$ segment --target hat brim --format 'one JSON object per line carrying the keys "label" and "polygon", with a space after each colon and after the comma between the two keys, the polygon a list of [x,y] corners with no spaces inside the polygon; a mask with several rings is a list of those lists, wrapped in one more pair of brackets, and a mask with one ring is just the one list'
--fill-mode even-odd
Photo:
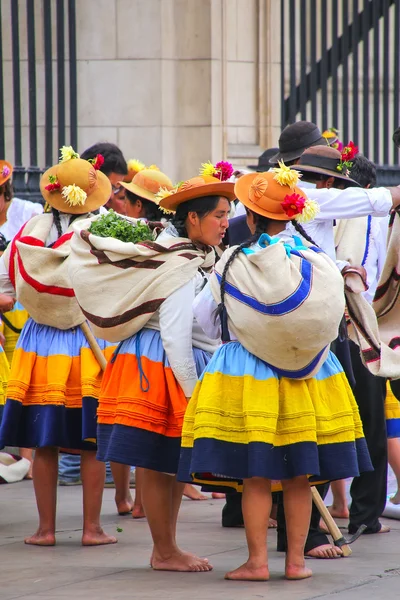
{"label": "hat brim", "polygon": [[112,191],[111,183],[107,176],[98,170],[97,173],[97,188],[88,195],[84,204],[80,205],[71,206],[66,202],[61,193],[61,190],[49,191],[45,189],[49,182],[49,176],[53,175],[56,176],[58,164],[47,170],[43,175],[40,181],[40,191],[45,201],[52,207],[61,212],[68,214],[83,214],[91,212],[105,205],[110,198]]}
{"label": "hat brim", "polygon": [[217,183],[208,183],[203,185],[191,187],[175,193],[162,199],[159,204],[159,206],[168,210],[175,211],[179,205],[195,198],[210,196],[218,196],[225,197],[229,202],[235,200],[236,196],[234,190],[236,184],[229,182],[219,182]]}
{"label": "hat brim", "polygon": [[347,187],[361,187],[359,183],[349,177],[338,172],[336,172],[317,167],[304,165],[293,165],[292,168],[305,173],[312,173],[325,175],[329,177],[334,177],[343,181],[347,183]]}
{"label": "hat brim", "polygon": [[297,159],[301,157],[305,150],[313,146],[320,145],[325,145],[325,146],[329,145],[326,139],[322,136],[312,143],[302,148],[295,150],[287,152],[279,152],[270,158],[269,161],[270,165],[276,164],[280,161],[289,161]]}
{"label": "hat brim", "polygon": [[135,184],[122,181],[117,182],[126,189],[132,193],[142,198],[153,202],[158,205],[158,202],[155,197],[155,194]]}
{"label": "hat brim", "polygon": [[253,212],[265,217],[280,221],[290,221],[290,218],[284,213],[275,213],[264,209],[250,200],[248,196],[249,182],[251,182],[260,174],[256,172],[243,176],[236,181],[235,188],[236,195],[240,202],[246,207]]}

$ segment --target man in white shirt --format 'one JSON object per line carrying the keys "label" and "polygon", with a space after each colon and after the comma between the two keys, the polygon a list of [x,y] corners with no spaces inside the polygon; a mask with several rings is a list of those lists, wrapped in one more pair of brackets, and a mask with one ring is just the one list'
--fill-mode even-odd
{"label": "man in white shirt", "polygon": [[[367,533],[384,533],[390,530],[378,521],[385,507],[387,489],[387,441],[385,411],[384,406],[386,394],[386,379],[373,376],[362,363],[358,346],[350,341],[350,352],[355,382],[354,393],[359,409],[365,436],[373,465],[374,471],[362,474],[353,480],[351,488],[352,503],[350,509],[349,533],[354,534],[362,524],[367,526]],[[330,148],[311,148],[304,153],[296,167],[302,174],[302,180],[316,184],[316,191],[344,185],[349,187],[355,183],[347,173],[339,152]],[[360,277],[365,278],[365,283],[375,289],[380,275],[379,265],[383,266],[385,251],[385,245],[377,217],[384,217],[381,213],[388,203],[384,197],[380,198],[379,194],[375,197],[371,188],[371,203],[374,208],[374,217],[368,216],[367,239],[359,239],[359,244],[366,248],[362,262],[359,266]],[[360,180],[367,189],[374,184],[374,173],[368,160],[360,154],[351,166],[351,176]],[[364,212],[361,201],[356,207],[350,205],[343,211],[353,216],[355,211],[361,206],[360,214]],[[323,241],[331,254],[331,231],[326,230],[326,236]],[[319,234],[321,230],[309,228],[307,233]],[[365,170],[370,176],[365,182]],[[341,272],[346,276],[346,265]],[[333,155],[330,163],[328,154]]]}

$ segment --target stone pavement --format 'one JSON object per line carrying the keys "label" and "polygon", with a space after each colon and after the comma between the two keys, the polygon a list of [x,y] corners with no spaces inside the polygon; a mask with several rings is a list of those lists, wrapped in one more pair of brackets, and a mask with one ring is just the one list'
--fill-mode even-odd
{"label": "stone pavement", "polygon": [[[214,566],[214,572],[198,574],[184,574],[153,572],[148,566],[151,544],[146,521],[116,516],[112,490],[105,490],[103,513],[103,523],[108,532],[115,533],[119,540],[118,545],[95,548],[81,548],[80,511],[81,487],[59,488],[58,546],[51,548],[30,547],[23,544],[23,537],[33,532],[37,523],[36,509],[31,482],[25,481],[15,485],[0,485],[0,600],[123,600],[128,599],[153,600],[161,598],[179,600],[249,600],[263,598],[278,598],[282,600],[330,599],[341,600],[357,600],[369,598],[396,600],[400,597],[400,521],[383,521],[393,527],[390,534],[365,536],[353,546],[352,558],[332,561],[306,561],[314,572],[313,578],[300,582],[289,582],[282,579],[284,557],[276,552],[276,535],[273,531],[269,537],[271,581],[267,583],[228,582],[223,580],[224,573],[247,559],[244,531],[240,529],[221,529],[220,518],[223,500],[196,502],[187,500],[183,502],[179,527],[179,538],[182,546],[210,558]],[[116,533],[117,527],[124,531]]]}

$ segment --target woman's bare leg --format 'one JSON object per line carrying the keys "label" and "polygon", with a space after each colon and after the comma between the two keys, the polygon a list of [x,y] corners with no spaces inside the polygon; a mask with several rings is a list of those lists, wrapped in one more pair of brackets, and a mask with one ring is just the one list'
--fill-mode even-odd
{"label": "woman's bare leg", "polygon": [[55,546],[56,509],[57,493],[58,461],[58,448],[52,447],[36,448],[33,466],[33,482],[39,516],[39,526],[35,534],[25,539],[25,543],[30,545],[51,546]]}
{"label": "woman's bare leg", "polygon": [[135,467],[135,495],[133,507],[132,512],[132,517],[135,519],[144,518],[145,514],[142,501],[142,491],[143,473],[144,469],[140,467]]}
{"label": "woman's bare leg", "polygon": [[286,556],[285,575],[287,579],[304,579],[312,576],[312,570],[305,568],[304,548],[306,541],[311,519],[312,500],[311,491],[308,480],[306,476],[302,476],[287,480],[283,480],[282,484],[288,548]]}
{"label": "woman's bare leg", "polygon": [[133,506],[133,500],[130,491],[130,467],[131,466],[114,462],[110,462],[111,470],[115,486],[115,500],[119,516],[120,515],[125,515],[131,513]]}
{"label": "woman's bare leg", "polygon": [[100,516],[102,501],[105,478],[105,464],[96,460],[96,456],[95,451],[82,451],[81,458],[81,475],[83,491],[83,524],[82,545],[87,546],[93,546],[116,543],[117,539],[113,536],[107,535],[102,529],[100,525]]}
{"label": "woman's bare leg", "polygon": [[212,569],[206,560],[194,556],[179,549],[176,543],[175,535],[176,521],[176,498],[174,492],[176,492],[176,480],[173,476],[145,469],[143,471],[142,501],[153,539],[154,547],[151,562],[152,569],[175,571],[208,571]]}
{"label": "woman's bare leg", "polygon": [[235,580],[266,581],[269,579],[267,544],[267,535],[272,504],[271,487],[271,481],[264,478],[256,477],[244,480],[242,503],[243,516],[249,555],[247,562],[236,569],[226,574],[224,578]]}

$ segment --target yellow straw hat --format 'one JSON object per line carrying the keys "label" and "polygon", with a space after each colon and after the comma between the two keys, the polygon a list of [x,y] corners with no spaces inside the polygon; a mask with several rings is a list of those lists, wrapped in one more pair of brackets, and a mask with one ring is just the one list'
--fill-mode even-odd
{"label": "yellow straw hat", "polygon": [[63,147],[61,161],[47,170],[43,175],[40,182],[40,188],[43,197],[48,204],[61,212],[72,214],[84,214],[95,210],[104,205],[110,197],[112,189],[110,181],[99,169],[104,159],[100,154],[92,161],[80,159],[78,154],[70,147]]}
{"label": "yellow straw hat", "polygon": [[142,169],[135,175],[130,183],[124,181],[120,181],[119,184],[129,191],[138,196],[158,204],[158,200],[156,196],[162,188],[170,192],[173,188],[173,184],[169,177],[160,171],[153,168]]}

